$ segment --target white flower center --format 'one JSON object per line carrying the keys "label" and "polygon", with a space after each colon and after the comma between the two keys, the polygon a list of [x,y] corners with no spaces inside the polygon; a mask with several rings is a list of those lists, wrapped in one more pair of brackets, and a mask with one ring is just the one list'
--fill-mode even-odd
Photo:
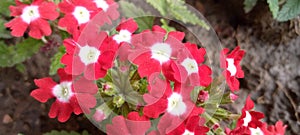
{"label": "white flower center", "polygon": [[132,33],[131,33],[127,30],[122,30],[118,33],[120,34],[115,35],[113,38],[119,45],[121,42],[125,42],[130,43],[131,39],[131,37]]}
{"label": "white flower center", "polygon": [[237,71],[237,69],[235,65],[234,64],[234,59],[230,58],[227,58],[226,60],[228,64],[227,70],[230,72],[231,76],[235,76],[235,75]]}
{"label": "white flower center", "polygon": [[182,96],[181,95],[177,93],[173,93],[169,98],[168,96],[168,105],[167,110],[170,114],[178,116],[183,115],[181,114],[185,113],[186,109],[187,108],[185,104],[182,100]]}
{"label": "white flower center", "polygon": [[87,44],[86,46],[85,46],[81,48],[80,47],[79,56],[82,62],[86,65],[88,65],[92,63],[96,63],[97,62],[99,57],[101,53],[97,48],[88,46]]}
{"label": "white flower center", "polygon": [[244,121],[243,126],[246,126],[246,128],[251,120],[251,116],[249,112],[248,111],[244,112],[246,113],[246,115],[244,119],[242,120]]}
{"label": "white flower center", "polygon": [[106,12],[109,7],[108,3],[104,0],[94,0],[94,3],[96,3],[97,8],[101,8],[102,9]]}
{"label": "white flower center", "polygon": [[188,72],[188,76],[189,75],[193,73],[198,73],[198,67],[197,63],[194,59],[186,58],[181,64],[186,70]]}
{"label": "white flower center", "polygon": [[194,135],[194,132],[190,132],[189,130],[185,129],[185,132],[181,135]]}
{"label": "white flower center", "polygon": [[264,135],[263,131],[258,127],[256,128],[249,128],[251,133],[251,135]]}
{"label": "white flower center", "polygon": [[79,24],[83,24],[88,22],[90,19],[90,12],[84,7],[80,6],[76,6],[75,9],[72,14],[73,14],[76,19],[77,20]]}
{"label": "white flower center", "polygon": [[23,9],[21,17],[23,21],[29,24],[31,22],[39,18],[40,16],[40,14],[38,8],[40,7],[36,6],[32,5],[33,6],[28,6]]}
{"label": "white flower center", "polygon": [[171,57],[172,49],[169,44],[165,43],[158,43],[154,44],[150,49],[151,49],[151,54],[152,54],[151,58],[153,58],[159,61],[160,63],[161,64],[165,62],[169,61],[170,57]]}
{"label": "white flower center", "polygon": [[59,84],[54,87],[52,92],[55,97],[61,102],[68,103],[70,98],[75,94],[72,91],[72,87],[71,89],[72,82],[63,82]]}

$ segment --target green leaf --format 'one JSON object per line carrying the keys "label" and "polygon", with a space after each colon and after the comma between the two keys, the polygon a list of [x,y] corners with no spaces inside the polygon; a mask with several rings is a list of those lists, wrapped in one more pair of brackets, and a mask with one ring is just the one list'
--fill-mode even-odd
{"label": "green leaf", "polygon": [[150,15],[152,14],[146,12],[142,9],[138,7],[137,7],[132,3],[124,1],[120,1],[120,5],[122,13],[126,14],[125,15],[125,17],[132,18],[135,20],[139,27],[138,33],[146,29],[151,29],[153,25],[154,21],[154,17]]}
{"label": "green leaf", "polygon": [[7,28],[3,25],[8,21],[4,20],[4,18],[0,18],[0,38],[7,39],[13,37],[10,35],[10,31],[6,29]]}
{"label": "green leaf", "polygon": [[14,0],[1,0],[0,5],[0,14],[5,16],[9,16],[9,12],[10,14],[9,10],[9,6],[14,5]]}
{"label": "green leaf", "polygon": [[244,11],[247,13],[249,13],[253,8],[256,4],[257,2],[257,0],[244,0],[244,4],[243,2],[244,6]]}
{"label": "green leaf", "polygon": [[283,6],[281,10],[280,10],[276,19],[279,21],[287,21],[296,17],[300,14],[300,0],[288,0]]}
{"label": "green leaf", "polygon": [[73,131],[70,132],[62,130],[62,131],[53,130],[50,132],[42,134],[45,135],[88,135],[88,132],[87,131],[83,131],[81,134],[77,132]]}
{"label": "green leaf", "polygon": [[167,4],[166,0],[146,0],[148,4],[149,3],[151,5],[160,12],[161,15],[163,16],[167,15],[167,13],[166,9],[167,9],[169,5]]}
{"label": "green leaf", "polygon": [[42,45],[42,41],[31,38],[27,38],[29,39],[26,39],[22,42],[14,46],[9,46],[5,44],[2,42],[0,42],[0,67],[11,67],[19,63],[21,63],[25,61],[25,60],[29,58],[37,52],[39,52],[38,51]]}
{"label": "green leaf", "polygon": [[195,14],[191,12],[185,4],[185,1],[183,0],[166,0],[166,1],[168,5],[167,10],[168,8],[168,14],[169,12],[171,16],[178,20],[182,21],[184,23],[190,23],[194,25],[198,25],[206,29],[207,30],[211,29],[210,28],[204,21],[198,18]]}
{"label": "green leaf", "polygon": [[50,68],[49,75],[54,75],[56,74],[58,69],[61,68],[65,67],[64,66],[60,61],[62,57],[65,53],[65,48],[64,46],[60,46],[59,50],[51,59],[51,63]]}
{"label": "green leaf", "polygon": [[19,72],[24,74],[26,70],[26,68],[24,64],[20,63],[16,65],[16,68]]}
{"label": "green leaf", "polygon": [[270,11],[272,12],[273,18],[276,18],[278,14],[279,9],[279,5],[278,0],[267,0],[267,1],[269,5]]}

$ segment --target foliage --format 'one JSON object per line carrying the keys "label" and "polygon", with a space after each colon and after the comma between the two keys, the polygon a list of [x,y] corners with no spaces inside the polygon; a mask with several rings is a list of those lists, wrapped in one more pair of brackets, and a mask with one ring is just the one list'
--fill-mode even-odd
{"label": "foliage", "polygon": [[90,134],[86,131],[83,131],[81,134],[77,132],[73,131],[69,132],[63,130],[63,131],[52,130],[51,132],[45,133],[42,135],[88,135]]}
{"label": "foliage", "polygon": [[154,17],[150,16],[150,13],[145,12],[144,10],[138,7],[137,7],[132,3],[125,1],[121,1],[119,2],[120,4],[122,13],[124,13],[125,17],[132,18],[136,21],[139,27],[139,32],[143,31],[143,30],[152,28],[154,21]]}
{"label": "foliage", "polygon": [[288,0],[282,8],[278,14],[277,20],[280,21],[286,21],[292,19],[296,17],[300,14],[300,1],[298,0]]}
{"label": "foliage", "polygon": [[[279,0],[267,0],[267,2],[269,6],[270,10],[272,13],[273,18],[281,22],[290,20],[296,17],[300,14],[300,1],[298,0],[288,0],[284,2],[282,2]],[[244,0],[244,9],[246,13],[250,12],[256,4],[257,2],[257,0]]]}
{"label": "foliage", "polygon": [[60,60],[64,54],[65,52],[65,48],[64,46],[60,46],[59,49],[59,50],[51,59],[51,63],[49,73],[49,75],[54,75],[56,74],[58,69],[64,67],[64,66],[60,61]]}
{"label": "foliage", "polygon": [[195,14],[191,12],[185,4],[185,1],[183,0],[147,0],[147,2],[160,12],[160,13],[162,16],[173,17],[178,20],[182,21],[184,23],[190,23],[194,25],[198,25],[201,26],[206,29],[209,30],[209,26],[202,20],[198,18]]}
{"label": "foliage", "polygon": [[250,12],[256,4],[257,2],[257,0],[244,0],[244,4],[243,2],[244,6],[244,9],[246,13]]}
{"label": "foliage", "polygon": [[33,39],[34,38],[29,38],[27,39],[26,39],[22,42],[18,44],[13,46],[9,46],[7,45],[2,41],[0,41],[0,67],[11,67],[19,63],[21,63],[25,61],[25,60],[29,58],[33,55],[38,51],[42,44],[43,43],[39,40]]}

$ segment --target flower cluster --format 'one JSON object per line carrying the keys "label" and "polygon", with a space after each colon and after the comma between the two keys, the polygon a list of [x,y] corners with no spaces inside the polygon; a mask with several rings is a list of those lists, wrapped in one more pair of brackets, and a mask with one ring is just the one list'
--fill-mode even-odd
{"label": "flower cluster", "polygon": [[[248,97],[239,117],[236,117],[237,123],[234,128],[223,130],[221,124],[222,120],[228,119],[235,115],[220,107],[220,105],[234,102],[238,97],[235,92],[239,90],[240,84],[238,79],[245,76],[240,64],[245,53],[238,45],[232,52],[227,47],[220,52],[220,67],[224,70],[221,79],[212,80],[212,70],[205,62],[206,49],[190,42],[184,42],[185,33],[178,31],[168,31],[156,24],[150,29],[138,33],[139,25],[133,18],[119,20],[118,4],[111,0],[63,0],[57,4],[44,0],[35,0],[29,5],[16,0],[16,6],[10,6],[11,14],[15,18],[5,26],[12,29],[12,35],[21,37],[28,30],[31,37],[39,39],[50,35],[52,31],[48,21],[57,19],[59,21],[51,23],[55,27],[65,31],[71,36],[62,42],[66,50],[60,61],[65,66],[57,71],[61,83],[57,83],[50,78],[35,79],[34,83],[39,87],[32,91],[30,95],[40,102],[46,102],[50,99],[55,98],[49,112],[49,118],[57,117],[60,122],[68,121],[72,113],[77,114],[86,113],[98,125],[105,128],[108,134],[137,134],[166,134],[170,135],[181,134],[190,134],[203,135],[207,133],[226,134],[231,135],[250,134],[271,135],[284,134],[286,126],[281,122],[269,126],[260,120],[265,116],[261,113],[253,110],[254,102]],[[223,99],[216,99],[220,86],[215,86],[219,81],[226,81],[231,92],[218,96]],[[118,26],[112,32],[103,30],[104,26],[114,24],[121,20]],[[104,125],[108,120],[110,124]]]}

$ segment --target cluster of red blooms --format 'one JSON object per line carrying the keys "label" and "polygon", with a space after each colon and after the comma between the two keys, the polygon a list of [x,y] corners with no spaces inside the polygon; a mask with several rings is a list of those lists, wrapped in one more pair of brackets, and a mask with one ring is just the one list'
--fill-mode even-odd
{"label": "cluster of red blooms", "polygon": [[[182,43],[185,36],[184,32],[174,31],[168,32],[159,26],[155,25],[151,30],[147,30],[137,33],[138,25],[133,19],[123,20],[120,25],[116,28],[117,33],[113,35],[109,35],[107,31],[101,31],[100,27],[113,21],[119,18],[118,5],[112,0],[64,0],[57,5],[52,2],[44,0],[34,0],[30,5],[24,4],[17,0],[16,1],[17,6],[10,6],[11,14],[15,18],[5,26],[12,29],[12,35],[17,36],[22,36],[25,31],[29,30],[29,35],[34,38],[40,38],[51,34],[51,27],[46,20],[56,20],[59,16],[58,9],[63,15],[58,22],[58,27],[68,32],[73,37],[63,41],[66,52],[60,61],[66,66],[58,70],[58,75],[61,77],[59,85],[50,78],[36,79],[34,82],[39,88],[31,92],[31,96],[43,103],[52,98],[56,99],[50,108],[49,117],[52,118],[58,117],[59,122],[64,122],[68,120],[71,114],[91,113],[91,109],[96,108],[93,118],[97,121],[101,121],[107,117],[103,110],[97,108],[97,101],[95,97],[99,91],[95,81],[105,77],[110,69],[115,66],[115,61],[127,61],[136,66],[138,75],[142,78],[144,78],[148,81],[147,93],[142,95],[143,100],[146,104],[135,111],[131,111],[127,116],[118,115],[112,119],[112,123],[106,126],[107,133],[112,135],[123,134],[171,134],[190,134],[203,135],[212,130],[205,125],[206,119],[200,115],[205,112],[205,109],[195,104],[192,100],[190,95],[196,86],[208,87],[212,81],[212,71],[210,67],[204,64],[206,51],[205,48],[198,48],[197,44],[189,43]],[[226,134],[233,135],[249,135],[253,134],[268,135],[273,135],[284,134],[286,126],[279,122],[274,126],[269,126],[260,121],[264,116],[262,113],[253,111],[254,104],[248,96],[235,129],[226,129]],[[221,68],[225,68],[223,74],[231,91],[230,97],[233,101],[238,97],[232,93],[239,90],[239,82],[237,78],[244,78],[244,73],[240,65],[245,52],[237,47],[229,53],[229,49],[225,48],[220,54]],[[202,90],[199,94],[199,98],[203,103],[209,98],[209,92]],[[154,130],[149,131],[153,123],[150,121],[156,119],[160,119]],[[96,24],[90,23],[92,18],[98,20]],[[107,84],[106,88],[111,88]]]}

